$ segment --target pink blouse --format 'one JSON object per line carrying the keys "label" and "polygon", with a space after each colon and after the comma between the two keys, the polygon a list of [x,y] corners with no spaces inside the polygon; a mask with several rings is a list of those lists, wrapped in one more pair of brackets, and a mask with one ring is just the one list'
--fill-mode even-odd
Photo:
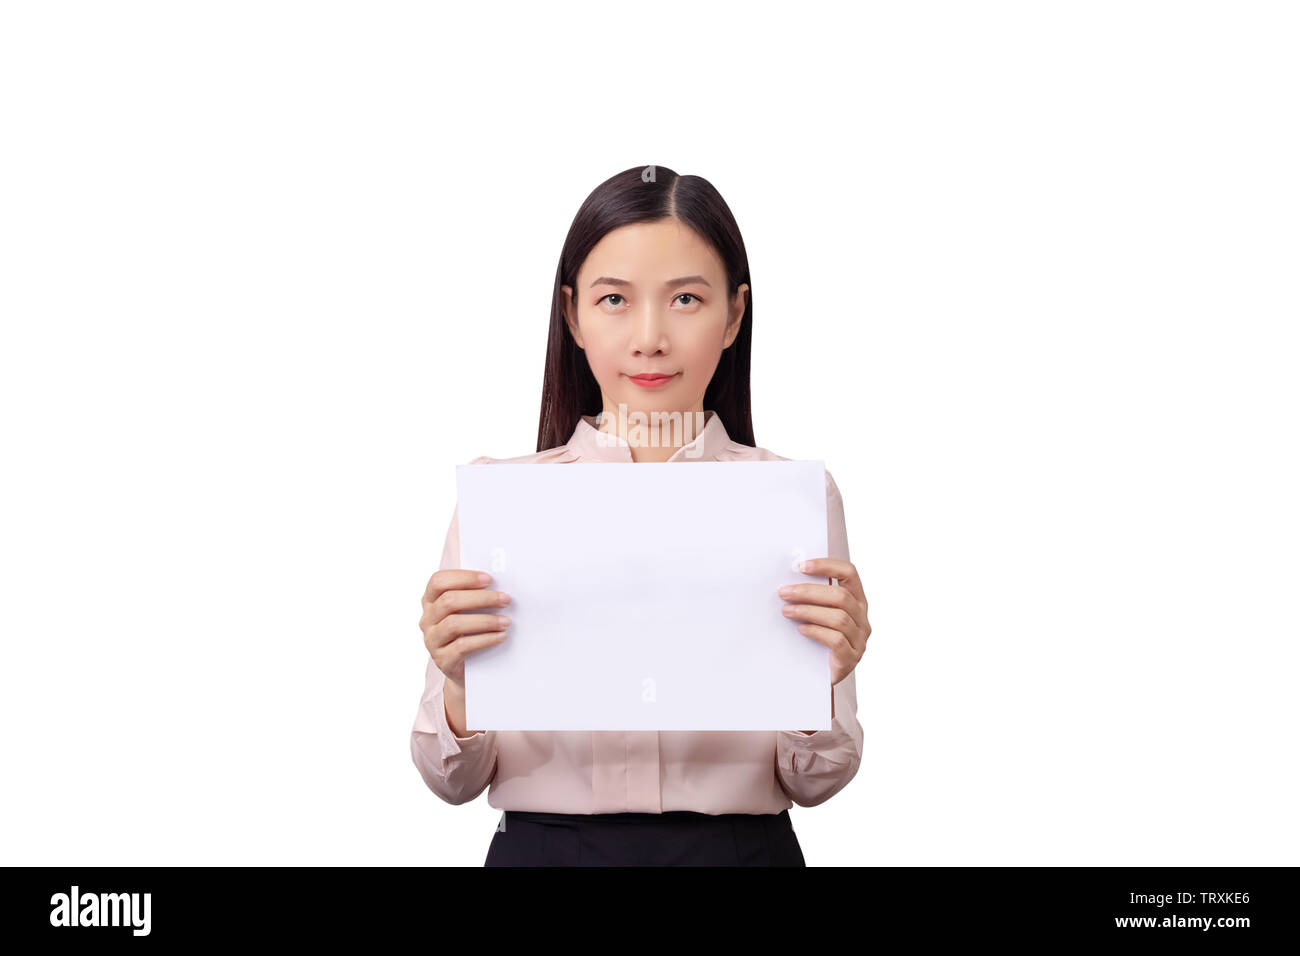
{"label": "pink blouse", "polygon": [[[411,755],[425,783],[440,799],[455,805],[472,800],[490,785],[487,802],[496,809],[583,814],[626,812],[776,813],[793,805],[816,806],[848,785],[860,766],[864,735],[857,717],[855,676],[852,672],[833,687],[834,713],[831,729],[805,734],[801,731],[735,732],[600,731],[590,732],[481,731],[462,738],[450,729],[443,699],[444,676],[429,657],[425,685],[411,735]],[[620,438],[599,433],[593,416],[583,416],[566,445],[508,459],[475,458],[471,464],[510,463],[633,462],[629,446]],[[675,451],[668,461],[788,460],[769,451],[731,441],[720,418],[711,412],[696,438]],[[827,470],[828,557],[850,560],[843,505],[837,486]],[[454,509],[439,569],[459,568],[458,520]],[[792,639],[808,639],[792,629]]]}

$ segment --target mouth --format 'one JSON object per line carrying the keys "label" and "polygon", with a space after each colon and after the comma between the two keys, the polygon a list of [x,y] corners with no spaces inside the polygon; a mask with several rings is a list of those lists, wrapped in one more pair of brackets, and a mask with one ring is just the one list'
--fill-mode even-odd
{"label": "mouth", "polygon": [[633,382],[642,387],[649,388],[653,388],[660,387],[674,379],[678,373],[670,374],[658,374],[645,373],[627,377]]}

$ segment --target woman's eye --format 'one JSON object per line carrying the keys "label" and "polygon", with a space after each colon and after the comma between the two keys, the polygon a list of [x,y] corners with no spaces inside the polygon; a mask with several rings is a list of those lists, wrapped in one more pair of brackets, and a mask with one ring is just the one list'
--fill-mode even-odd
{"label": "woman's eye", "polygon": [[[698,304],[702,301],[698,297],[692,293],[681,293],[674,297],[680,304],[688,306]],[[611,293],[602,297],[597,304],[608,302],[613,306],[621,306],[626,299],[620,294],[616,293]]]}

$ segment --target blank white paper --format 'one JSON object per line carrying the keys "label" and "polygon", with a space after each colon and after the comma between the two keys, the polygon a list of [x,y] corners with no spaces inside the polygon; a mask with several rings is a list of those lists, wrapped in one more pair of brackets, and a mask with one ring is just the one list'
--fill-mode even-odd
{"label": "blank white paper", "polygon": [[827,556],[826,482],[823,460],[635,463],[483,464],[457,466],[461,566],[493,574],[492,587],[509,593],[512,603],[496,611],[512,618],[506,641],[465,658],[467,726],[486,730],[818,730],[832,727],[828,647],[796,630],[799,623],[783,616],[779,586],[829,581],[796,570],[800,560]]}

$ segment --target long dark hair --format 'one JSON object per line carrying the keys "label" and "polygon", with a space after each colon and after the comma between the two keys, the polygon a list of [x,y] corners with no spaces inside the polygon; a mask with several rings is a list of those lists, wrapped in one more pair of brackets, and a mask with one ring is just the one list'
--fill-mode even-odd
{"label": "long dark hair", "polygon": [[576,214],[565,240],[555,278],[541,405],[537,447],[539,452],[567,443],[582,415],[595,415],[602,410],[601,391],[582,350],[574,340],[564,318],[561,285],[576,289],[578,270],[596,244],[609,232],[625,225],[677,217],[714,247],[725,266],[729,300],[743,283],[750,284],[739,332],[731,345],[724,350],[704,396],[704,408],[716,412],[733,442],[755,446],[751,417],[750,374],[752,307],[752,286],[744,243],[732,212],[713,185],[700,176],[681,176],[664,166],[632,167],[604,181],[588,196]]}

